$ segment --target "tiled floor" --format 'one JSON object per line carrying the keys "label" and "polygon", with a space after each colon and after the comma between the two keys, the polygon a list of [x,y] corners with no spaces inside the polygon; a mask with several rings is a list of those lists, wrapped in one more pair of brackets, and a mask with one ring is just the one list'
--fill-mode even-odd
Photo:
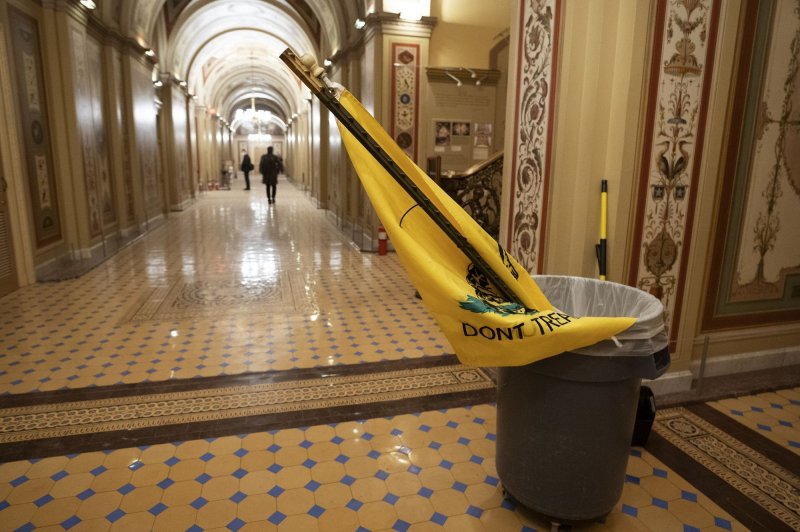
{"label": "tiled floor", "polygon": [[276,204],[270,206],[257,191],[211,191],[188,211],[170,217],[166,224],[136,242],[94,270],[78,279],[25,287],[4,298],[0,344],[0,393],[17,393],[177,379],[432,356],[450,353],[449,344],[417,298],[395,256],[361,253],[289,183],[282,183]]}
{"label": "tiled floor", "polygon": [[[5,463],[0,468],[0,492],[6,502],[0,504],[0,518],[8,529],[29,529],[53,525],[74,530],[148,529],[167,530],[231,529],[278,530],[513,530],[548,529],[550,525],[503,498],[495,468],[495,406],[478,406],[284,430]],[[643,449],[632,449],[622,499],[605,521],[588,527],[593,530],[686,530],[701,529],[744,530],[727,513]]]}
{"label": "tiled floor", "polygon": [[[548,530],[552,524],[505,498],[496,469],[496,407],[486,396],[486,374],[473,372],[447,357],[450,347],[418,299],[395,257],[361,253],[289,183],[281,181],[276,205],[268,205],[263,191],[214,191],[80,279],[28,286],[0,300],[0,448],[19,458],[0,464],[0,530],[443,530]],[[692,413],[671,410],[651,437],[655,445],[631,449],[621,499],[604,520],[581,527],[592,530],[747,530],[735,516],[713,487],[692,471],[704,469],[665,436],[667,429],[687,426],[680,416],[713,431]],[[745,442],[763,451],[762,439],[796,457],[800,414],[799,388],[711,404],[755,436]],[[780,485],[799,490],[790,463]],[[785,456],[773,449],[767,456],[779,462]],[[790,499],[781,511],[795,513]],[[50,446],[35,445],[49,434]]]}
{"label": "tiled floor", "polygon": [[708,404],[713,407],[774,442],[789,449],[796,454],[800,456],[800,407],[800,393],[796,390],[778,390],[778,391],[716,401]]}

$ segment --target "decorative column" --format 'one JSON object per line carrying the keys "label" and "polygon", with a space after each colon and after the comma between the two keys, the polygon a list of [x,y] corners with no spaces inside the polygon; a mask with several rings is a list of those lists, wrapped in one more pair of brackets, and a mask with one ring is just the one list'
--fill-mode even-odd
{"label": "decorative column", "polygon": [[508,113],[507,127],[513,127],[511,143],[507,138],[503,193],[505,206],[501,231],[506,235],[500,238],[512,255],[530,272],[538,272],[542,265],[546,220],[546,203],[552,146],[553,122],[553,99],[555,82],[558,33],[561,1],[555,0],[520,0],[517,13],[513,18],[510,43],[512,63],[508,70],[516,76],[510,82]]}
{"label": "decorative column", "polygon": [[[422,68],[428,65],[429,45],[431,33],[436,23],[435,17],[424,16],[417,21],[402,19],[398,13],[372,13],[366,17],[365,38],[365,71],[362,79],[375,79],[374,92],[370,93],[366,84],[362,85],[362,99],[364,104],[384,126],[397,143],[411,159],[419,164],[420,146],[424,141],[425,132],[420,130],[418,122],[424,99],[421,93],[422,79]],[[382,85],[381,80],[388,80],[388,85]]]}
{"label": "decorative column", "polygon": [[651,62],[650,84],[638,202],[639,209],[633,244],[634,260],[628,283],[651,293],[663,302],[667,324],[671,330],[671,343],[675,341],[679,323],[685,274],[692,233],[697,186],[705,136],[706,118],[720,7],[719,0],[663,0],[658,3],[656,15],[656,35]]}

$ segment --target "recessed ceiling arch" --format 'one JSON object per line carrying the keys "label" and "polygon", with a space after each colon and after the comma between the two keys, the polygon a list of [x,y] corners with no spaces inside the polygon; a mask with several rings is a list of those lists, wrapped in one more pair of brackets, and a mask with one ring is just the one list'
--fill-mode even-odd
{"label": "recessed ceiling arch", "polygon": [[[188,63],[193,60],[198,50],[205,46],[207,42],[232,34],[242,48],[246,48],[248,44],[256,44],[263,38],[267,47],[271,45],[278,51],[290,46],[311,51],[315,54],[319,52],[307,27],[300,16],[288,7],[255,0],[240,0],[236,2],[221,0],[212,0],[201,6],[197,3],[196,9],[188,9],[183,13],[170,33],[168,48],[163,61],[167,70],[187,75]],[[249,33],[239,35],[238,31],[245,31]]]}
{"label": "recessed ceiling arch", "polygon": [[301,53],[312,53],[321,60],[342,48],[354,34],[353,20],[365,12],[364,0],[120,0],[122,6],[112,15],[119,20],[120,30],[147,48],[157,46],[158,69],[187,82],[187,90],[197,97],[197,104],[212,109],[230,121],[236,109],[247,105],[254,94],[258,94],[258,104],[271,110],[276,117],[284,123],[302,109],[307,95],[294,76],[278,57],[287,46]]}
{"label": "recessed ceiling arch", "polygon": [[[286,45],[275,36],[250,30],[242,30],[224,34],[204,44],[190,63],[187,81],[190,92],[194,93],[202,105],[214,107],[225,113],[227,109],[223,102],[226,98],[226,94],[242,86],[250,89],[271,87],[282,95],[281,99],[286,102],[287,107],[297,107],[298,91],[298,84],[291,73],[278,57]],[[248,43],[245,47],[242,42]]]}

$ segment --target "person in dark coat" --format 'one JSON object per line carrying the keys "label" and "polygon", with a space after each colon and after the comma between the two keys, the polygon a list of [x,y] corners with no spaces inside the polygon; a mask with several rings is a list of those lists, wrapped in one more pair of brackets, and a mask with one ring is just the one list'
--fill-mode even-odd
{"label": "person in dark coat", "polygon": [[250,181],[249,174],[254,168],[250,157],[246,150],[242,150],[243,155],[242,160],[240,167],[241,171],[244,173],[244,177],[246,185],[246,188],[243,190],[250,190]]}
{"label": "person in dark coat", "polygon": [[283,172],[283,165],[281,159],[273,153],[273,147],[269,146],[266,154],[261,157],[260,161],[259,170],[262,175],[262,181],[266,186],[267,199],[270,204],[275,203],[275,196],[276,192],[278,175]]}

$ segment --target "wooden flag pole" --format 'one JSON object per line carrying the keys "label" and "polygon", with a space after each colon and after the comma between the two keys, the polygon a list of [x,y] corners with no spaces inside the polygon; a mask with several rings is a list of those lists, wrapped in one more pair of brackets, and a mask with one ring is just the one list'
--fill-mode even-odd
{"label": "wooden flag pole", "polygon": [[469,242],[450,222],[418,187],[339,102],[334,88],[327,85],[323,78],[325,71],[308,54],[300,58],[288,47],[280,56],[283,61],[339,121],[369,152],[409,195],[428,215],[473,264],[476,269],[488,279],[506,301],[513,302],[525,307],[521,300],[514,292],[490,266]]}

